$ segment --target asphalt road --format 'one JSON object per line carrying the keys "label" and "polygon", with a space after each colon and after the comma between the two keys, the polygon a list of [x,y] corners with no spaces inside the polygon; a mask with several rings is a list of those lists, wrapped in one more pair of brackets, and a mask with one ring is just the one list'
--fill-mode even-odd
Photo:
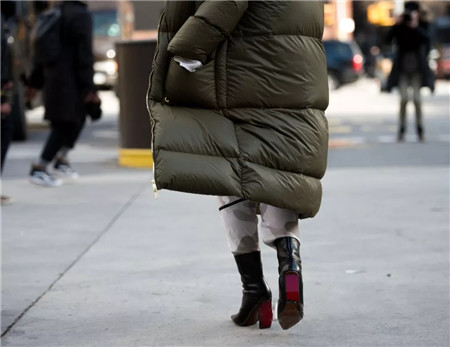
{"label": "asphalt road", "polygon": [[351,85],[331,93],[330,104],[327,114],[329,119],[331,138],[335,140],[340,149],[330,152],[328,167],[380,167],[433,166],[448,165],[449,159],[450,123],[450,83],[443,81],[438,81],[436,93],[432,95],[426,90],[422,90],[424,120],[426,143],[418,143],[415,131],[415,121],[414,108],[412,102],[408,105],[407,130],[406,141],[402,143],[396,143],[398,124],[399,97],[396,93],[388,94],[379,94],[377,84],[371,80],[362,80],[355,84]]}

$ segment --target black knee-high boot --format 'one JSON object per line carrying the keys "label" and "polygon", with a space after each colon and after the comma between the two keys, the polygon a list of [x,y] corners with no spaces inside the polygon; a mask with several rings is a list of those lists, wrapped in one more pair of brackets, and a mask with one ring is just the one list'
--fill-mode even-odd
{"label": "black knee-high boot", "polygon": [[292,237],[285,237],[274,240],[275,245],[277,249],[277,255],[279,263],[279,289],[278,314],[278,319],[279,323],[283,329],[289,329],[300,321],[303,317],[303,287],[301,262],[299,250],[300,244],[298,240]]}
{"label": "black knee-high boot", "polygon": [[243,286],[243,294],[241,306],[239,312],[231,317],[234,323],[240,326],[247,326],[255,324],[259,319],[259,326],[261,329],[270,327],[272,321],[271,292],[269,287],[265,281],[263,275],[262,265],[260,251],[238,255],[234,255]]}

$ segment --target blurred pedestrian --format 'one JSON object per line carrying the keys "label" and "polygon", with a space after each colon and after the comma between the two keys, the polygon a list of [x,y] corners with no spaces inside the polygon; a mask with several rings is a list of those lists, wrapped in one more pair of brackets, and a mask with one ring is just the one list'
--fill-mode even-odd
{"label": "blurred pedestrian", "polygon": [[412,1],[405,3],[405,11],[402,15],[398,17],[397,23],[391,28],[387,36],[388,43],[394,42],[396,49],[396,53],[391,73],[388,79],[387,90],[389,91],[394,87],[398,86],[400,94],[400,105],[399,120],[398,141],[403,142],[406,131],[407,104],[409,99],[409,91],[412,90],[415,109],[416,121],[416,129],[419,141],[424,141],[424,130],[420,89],[424,86],[428,87],[434,92],[434,76],[428,64],[427,56],[430,49],[430,35],[427,22],[421,21],[419,16],[420,6],[418,2]]}
{"label": "blurred pedestrian", "polygon": [[270,328],[272,319],[271,291],[264,279],[258,237],[258,210],[262,219],[261,229],[263,242],[276,249],[279,263],[279,286],[278,319],[282,329],[289,329],[303,318],[303,288],[298,219],[312,217],[318,212],[322,193],[320,181],[327,167],[328,130],[324,112],[328,104],[328,88],[326,62],[322,44],[323,22],[323,3],[315,1],[237,1],[173,2],[169,1],[160,22],[157,51],[154,59],[148,96],[148,107],[152,123],[154,170],[154,191],[165,189],[218,196],[220,211],[231,252],[234,256],[244,289],[240,311],[231,317],[234,323],[241,326],[253,325],[259,320],[260,328]]}
{"label": "blurred pedestrian", "polygon": [[[11,62],[9,46],[7,42],[6,27],[6,21],[2,12],[0,25],[1,27],[1,168],[1,172],[3,172],[6,156],[11,140],[12,140],[14,127],[11,115],[12,107],[12,94],[13,86],[11,70]],[[1,200],[1,204],[6,204],[11,202],[11,198],[3,194],[3,190],[2,189]]]}
{"label": "blurred pedestrian", "polygon": [[[33,70],[29,79],[28,98],[33,99],[38,89],[43,89],[45,112],[45,119],[50,120],[51,130],[38,161],[32,164],[30,172],[30,181],[41,186],[58,186],[62,184],[62,179],[76,180],[79,176],[72,167],[68,159],[68,153],[75,145],[85,124],[87,114],[91,104],[101,105],[93,81],[92,23],[92,18],[85,1],[61,1],[60,8],[61,14],[59,32],[60,38],[57,43],[61,46],[54,50],[59,52],[53,63],[45,63],[42,54],[48,54],[36,48]],[[48,171],[49,164],[53,162],[53,172]]]}

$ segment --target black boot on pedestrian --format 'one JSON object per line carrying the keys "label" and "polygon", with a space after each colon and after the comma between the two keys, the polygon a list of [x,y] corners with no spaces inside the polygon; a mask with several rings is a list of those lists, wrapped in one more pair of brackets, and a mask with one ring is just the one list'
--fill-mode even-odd
{"label": "black boot on pedestrian", "polygon": [[243,294],[241,306],[239,312],[231,317],[235,324],[241,326],[249,326],[257,323],[259,319],[259,329],[270,328],[273,317],[271,303],[272,296],[271,291],[264,279],[260,251],[238,255],[234,255],[243,286]]}
{"label": "black boot on pedestrian", "polygon": [[424,142],[425,140],[424,135],[424,131],[422,126],[417,126],[417,131],[418,139],[420,142]]}
{"label": "black boot on pedestrian", "polygon": [[398,139],[397,137],[398,142],[404,142],[405,138],[405,133],[406,129],[402,127],[402,129],[401,127],[398,133]]}
{"label": "black boot on pedestrian", "polygon": [[290,328],[299,322],[303,317],[303,287],[301,261],[299,250],[300,244],[298,240],[292,237],[283,237],[275,240],[274,244],[276,246],[279,265],[279,289],[278,314],[278,320],[281,327],[285,330]]}

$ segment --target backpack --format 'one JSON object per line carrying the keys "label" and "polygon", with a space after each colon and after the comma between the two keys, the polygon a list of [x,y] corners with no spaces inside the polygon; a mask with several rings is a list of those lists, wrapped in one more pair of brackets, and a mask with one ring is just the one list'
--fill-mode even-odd
{"label": "backpack", "polygon": [[62,50],[62,20],[63,15],[61,6],[56,6],[39,15],[37,18],[36,24],[33,30],[32,37],[35,61],[40,64],[47,65],[55,64],[59,60]]}

